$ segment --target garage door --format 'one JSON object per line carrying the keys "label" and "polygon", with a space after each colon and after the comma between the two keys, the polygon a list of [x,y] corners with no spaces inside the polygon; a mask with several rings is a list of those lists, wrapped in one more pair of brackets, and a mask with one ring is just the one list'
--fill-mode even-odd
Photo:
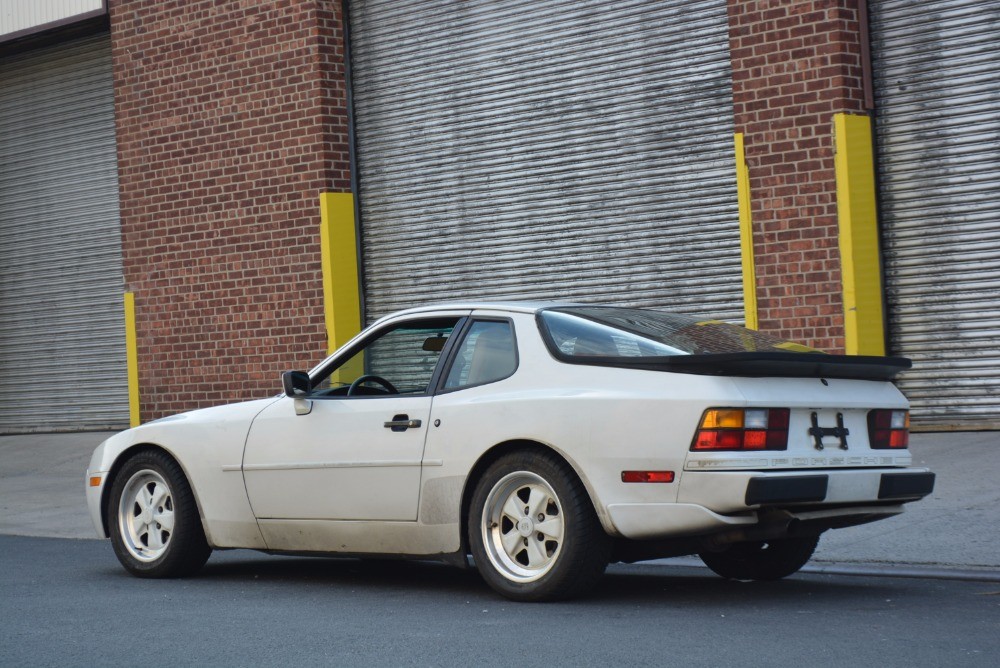
{"label": "garage door", "polygon": [[1000,4],[987,0],[915,1],[870,2],[877,101],[877,138],[891,351],[913,358],[915,368],[904,376],[900,385],[912,401],[915,424],[966,428],[1000,427],[1000,206]]}
{"label": "garage door", "polygon": [[1,433],[124,427],[128,422],[121,256],[110,45],[107,34],[0,59],[0,111],[0,429]]}
{"label": "garage door", "polygon": [[422,2],[385,2],[350,2],[351,52],[367,319],[426,301],[468,298],[565,299],[660,307],[742,321],[743,315],[727,15],[724,1]]}

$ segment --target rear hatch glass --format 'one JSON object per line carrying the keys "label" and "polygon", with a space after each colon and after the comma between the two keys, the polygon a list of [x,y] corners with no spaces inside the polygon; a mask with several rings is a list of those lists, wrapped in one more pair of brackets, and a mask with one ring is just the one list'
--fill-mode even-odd
{"label": "rear hatch glass", "polygon": [[541,311],[541,319],[553,343],[562,354],[575,357],[598,356],[628,357],[701,354],[716,354],[766,351],[821,352],[811,348],[718,320],[707,320],[655,311],[612,307],[576,307]]}
{"label": "rear hatch glass", "polygon": [[556,358],[568,363],[651,369],[683,373],[740,376],[830,377],[887,380],[911,365],[908,359],[883,357],[828,355],[812,348],[718,320],[709,320],[651,310],[614,307],[577,306],[546,309],[538,313],[539,327],[550,351]]}

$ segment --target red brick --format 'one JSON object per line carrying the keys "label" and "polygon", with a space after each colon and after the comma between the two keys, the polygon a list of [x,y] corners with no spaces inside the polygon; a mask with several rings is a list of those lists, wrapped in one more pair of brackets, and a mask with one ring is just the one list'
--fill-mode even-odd
{"label": "red brick", "polygon": [[835,351],[843,350],[842,304],[832,140],[832,117],[837,112],[860,112],[863,107],[856,0],[759,1],[728,0],[736,132],[743,132],[750,178],[755,260],[758,279],[758,318],[761,328],[785,337],[799,339],[819,348]]}
{"label": "red brick", "polygon": [[325,190],[350,190],[341,4],[316,0],[167,3],[160,0],[110,0],[111,27],[125,284],[136,296],[142,420],[197,407],[268,395],[278,388],[280,371],[309,365],[326,351],[318,231],[318,194]]}

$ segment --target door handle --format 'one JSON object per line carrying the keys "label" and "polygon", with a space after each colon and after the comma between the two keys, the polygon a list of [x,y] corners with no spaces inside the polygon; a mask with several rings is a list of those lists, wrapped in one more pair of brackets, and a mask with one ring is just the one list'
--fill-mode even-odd
{"label": "door handle", "polygon": [[405,431],[410,428],[418,428],[422,425],[422,421],[418,419],[409,419],[408,415],[404,414],[393,416],[392,420],[384,422],[384,427],[399,432]]}

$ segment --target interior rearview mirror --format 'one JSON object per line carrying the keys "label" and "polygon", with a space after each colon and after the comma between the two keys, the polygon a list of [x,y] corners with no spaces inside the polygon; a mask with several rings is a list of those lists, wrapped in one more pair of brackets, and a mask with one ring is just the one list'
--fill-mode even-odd
{"label": "interior rearview mirror", "polygon": [[284,392],[288,397],[297,398],[307,396],[312,388],[310,379],[308,373],[301,371],[287,371],[282,374],[282,380]]}
{"label": "interior rearview mirror", "polygon": [[447,340],[446,336],[437,335],[425,339],[422,348],[424,351],[431,352],[441,352],[443,349]]}

